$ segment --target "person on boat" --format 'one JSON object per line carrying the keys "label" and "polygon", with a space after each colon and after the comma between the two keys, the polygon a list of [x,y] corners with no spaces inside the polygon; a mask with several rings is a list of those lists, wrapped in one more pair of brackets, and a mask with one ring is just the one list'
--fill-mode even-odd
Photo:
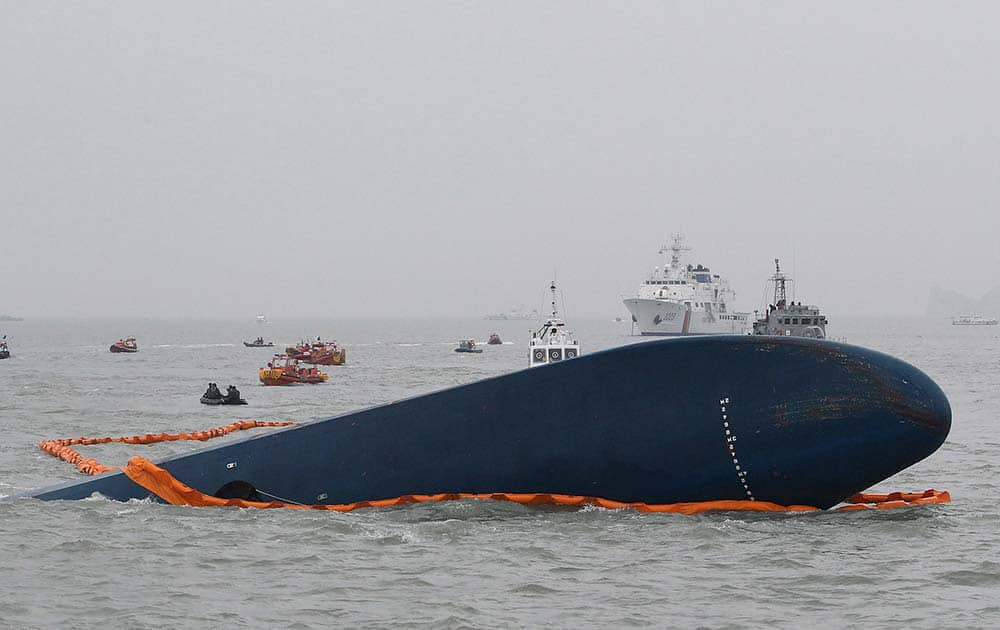
{"label": "person on boat", "polygon": [[231,385],[227,387],[227,393],[224,399],[229,402],[238,402],[240,399],[240,392],[235,386]]}
{"label": "person on boat", "polygon": [[223,398],[221,393],[218,388],[217,384],[213,383],[209,383],[209,389],[206,393],[205,397],[210,399],[217,400]]}

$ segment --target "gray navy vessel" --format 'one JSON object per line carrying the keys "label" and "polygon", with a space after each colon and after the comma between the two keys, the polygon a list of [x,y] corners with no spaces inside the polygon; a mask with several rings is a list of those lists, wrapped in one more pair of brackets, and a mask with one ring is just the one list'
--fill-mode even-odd
{"label": "gray navy vessel", "polygon": [[774,302],[768,306],[765,316],[754,319],[753,335],[777,335],[825,339],[827,319],[816,306],[787,301],[786,284],[793,281],[781,271],[779,259],[775,259],[775,273],[768,281],[774,283]]}

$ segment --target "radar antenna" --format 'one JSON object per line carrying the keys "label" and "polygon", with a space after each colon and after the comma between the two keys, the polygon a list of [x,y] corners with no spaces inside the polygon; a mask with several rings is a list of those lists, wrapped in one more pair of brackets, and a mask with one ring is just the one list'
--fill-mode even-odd
{"label": "radar antenna", "polygon": [[692,248],[684,243],[684,236],[679,233],[674,233],[672,236],[672,243],[669,245],[662,245],[658,253],[662,255],[668,252],[671,252],[671,260],[670,264],[671,268],[675,268],[680,261],[680,256],[682,252],[692,251]]}

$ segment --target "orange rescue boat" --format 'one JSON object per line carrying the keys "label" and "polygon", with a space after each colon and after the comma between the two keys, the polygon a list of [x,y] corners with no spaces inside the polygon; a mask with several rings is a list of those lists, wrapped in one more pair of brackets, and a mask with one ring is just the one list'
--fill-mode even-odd
{"label": "orange rescue boat", "polygon": [[327,374],[314,367],[301,367],[297,359],[284,355],[275,355],[271,362],[265,367],[259,369],[259,380],[265,385],[286,385],[298,383],[314,384],[326,382],[329,378]]}
{"label": "orange rescue boat", "polygon": [[346,349],[339,347],[336,341],[323,341],[318,337],[314,342],[301,342],[295,346],[286,348],[287,355],[304,363],[326,365],[343,365],[346,360]]}
{"label": "orange rescue boat", "polygon": [[136,338],[131,336],[124,339],[121,339],[110,346],[110,353],[133,353],[138,352]]}

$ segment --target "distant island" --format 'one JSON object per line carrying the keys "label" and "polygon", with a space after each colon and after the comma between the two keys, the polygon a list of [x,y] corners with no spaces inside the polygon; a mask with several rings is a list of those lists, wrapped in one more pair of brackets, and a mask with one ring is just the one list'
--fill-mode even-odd
{"label": "distant island", "polygon": [[16,317],[4,314],[0,316],[0,321],[8,322],[12,322],[23,321],[23,318]]}
{"label": "distant island", "polygon": [[1000,315],[1000,287],[994,287],[981,298],[972,298],[951,290],[935,286],[931,288],[926,313],[929,317],[953,317],[970,315],[989,316],[995,317]]}

